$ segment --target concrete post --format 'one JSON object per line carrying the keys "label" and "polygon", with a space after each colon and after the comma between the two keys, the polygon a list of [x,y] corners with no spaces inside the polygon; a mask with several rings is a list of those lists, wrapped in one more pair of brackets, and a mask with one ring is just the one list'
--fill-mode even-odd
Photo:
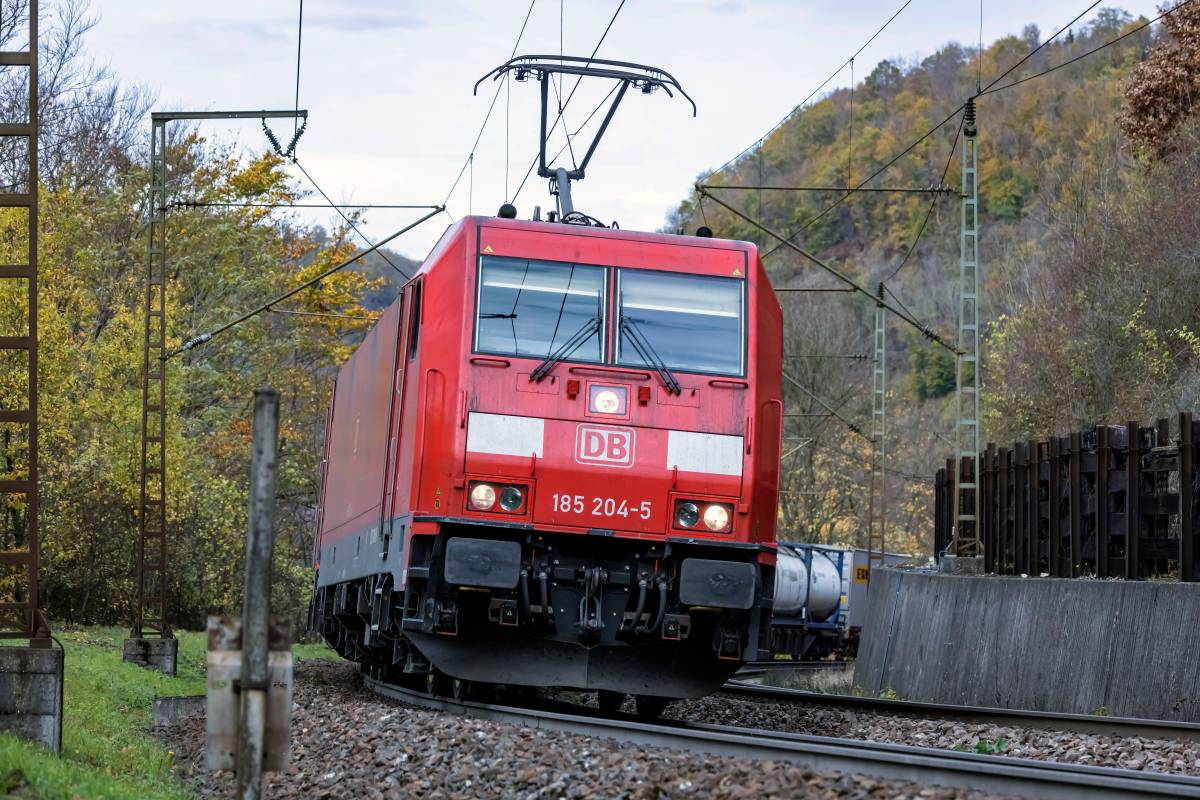
{"label": "concrete post", "polygon": [[242,628],[241,708],[240,713],[241,733],[236,760],[237,796],[243,800],[256,800],[260,797],[265,739],[268,680],[268,632],[276,477],[276,460],[278,429],[278,395],[273,389],[255,391],[248,534],[246,548],[246,573]]}

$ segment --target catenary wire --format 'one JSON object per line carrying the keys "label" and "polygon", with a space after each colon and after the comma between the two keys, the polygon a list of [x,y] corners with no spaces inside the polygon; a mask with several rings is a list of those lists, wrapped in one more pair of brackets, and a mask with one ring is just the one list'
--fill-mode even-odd
{"label": "catenary wire", "polygon": [[316,208],[389,209],[395,210],[406,209],[433,209],[441,207],[433,204],[379,204],[365,203],[361,204],[293,203],[202,201],[175,200],[168,204],[168,208],[206,208],[210,207],[233,208]]}
{"label": "catenary wire", "polygon": [[[627,0],[621,0],[585,64],[585,69],[596,55],[606,38]],[[578,75],[571,91],[568,95],[546,136],[547,141],[557,128],[559,122],[563,120],[562,114],[570,104],[584,76]],[[515,202],[538,162],[538,155],[535,154],[525,175],[514,194],[512,202]]]}
{"label": "catenary wire", "polygon": [[994,88],[990,87],[981,92],[981,96],[991,94],[1005,90],[1046,75],[1075,63],[1120,41],[1141,31],[1183,7],[1190,4],[1193,0],[1180,0],[1177,5],[1165,11],[1158,16],[1082,54],[1055,66],[1034,74]]}
{"label": "catenary wire", "polygon": [[861,438],[871,441],[870,437],[863,433],[861,427],[839,414],[836,408],[825,401],[805,386],[797,379],[786,372],[782,372],[783,378],[810,397],[815,402],[824,409],[832,416],[842,422],[846,427]]}
{"label": "catenary wire", "polygon": [[711,172],[709,177],[717,175],[750,151],[759,146],[797,113],[832,80],[845,69],[850,62],[859,55],[911,4],[912,0],[906,0],[878,30],[848,59],[843,63],[806,97],[777,123],[758,139],[722,165]]}
{"label": "catenary wire", "polygon": [[785,239],[784,235],[769,228],[759,221],[739,211],[697,185],[695,189],[703,195],[769,236],[778,240],[803,258],[823,269],[848,286],[851,291],[855,291],[869,297],[905,322],[918,330],[926,337],[958,356],[958,351],[934,331],[910,315],[880,299],[876,294],[869,291],[850,277],[810,252],[790,241]]}
{"label": "catenary wire", "polygon": [[204,344],[226,331],[262,313],[272,310],[272,307],[317,284],[327,277],[357,262],[370,253],[378,251],[381,247],[441,213],[445,209],[440,207],[433,210],[374,244],[295,287],[219,326],[211,331],[190,338],[178,348],[160,357],[160,361],[166,361],[182,353]]}
{"label": "catenary wire", "polygon": [[[940,196],[935,195],[929,205],[916,236],[899,264],[881,283],[885,283],[892,280],[906,265],[915,251],[920,241],[938,201]],[[940,179],[940,184],[944,185],[963,130],[963,119],[960,117],[960,122]]]}
{"label": "catenary wire", "polygon": [[[308,180],[324,198],[332,209],[338,213],[346,223],[366,244],[374,249],[375,245],[371,241],[339,206],[333,202],[331,198],[300,163],[294,156],[292,162],[305,176]],[[406,279],[413,277],[394,263],[384,250],[378,250],[379,255],[398,273]]]}
{"label": "catenary wire", "polygon": [[[490,119],[499,97],[503,84],[498,84],[490,104],[467,157],[453,182],[442,203],[445,206],[459,184],[470,163],[470,159],[474,154]],[[527,25],[537,0],[531,0],[524,20],[509,57],[510,61],[520,44],[527,27]]]}
{"label": "catenary wire", "polygon": [[[965,106],[965,102],[960,104],[940,122],[925,132],[922,136],[899,152],[862,182],[855,188],[861,188],[884,172],[956,117]],[[1071,21],[1026,54],[982,89],[985,93],[1052,42],[1103,1],[1095,0]],[[853,193],[848,191],[815,216],[787,235],[785,240],[790,243],[792,239],[841,205]],[[782,241],[762,256],[766,258],[783,246]]]}

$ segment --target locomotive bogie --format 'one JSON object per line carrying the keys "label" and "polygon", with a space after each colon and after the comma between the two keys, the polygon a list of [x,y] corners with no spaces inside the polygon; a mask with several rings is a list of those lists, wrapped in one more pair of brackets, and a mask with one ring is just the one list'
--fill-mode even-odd
{"label": "locomotive bogie", "polygon": [[446,673],[462,680],[535,686],[552,685],[677,697],[704,695],[720,685],[744,661],[768,657],[763,647],[768,603],[761,602],[773,570],[758,562],[754,548],[723,553],[724,548],[692,542],[661,542],[527,533],[454,523],[435,537],[424,537],[423,555],[410,562],[410,581],[403,593],[394,592],[388,574],[326,589],[331,609],[317,608],[331,642],[345,657],[395,665],[395,638],[405,639],[403,665],[413,671],[407,657],[413,648]]}

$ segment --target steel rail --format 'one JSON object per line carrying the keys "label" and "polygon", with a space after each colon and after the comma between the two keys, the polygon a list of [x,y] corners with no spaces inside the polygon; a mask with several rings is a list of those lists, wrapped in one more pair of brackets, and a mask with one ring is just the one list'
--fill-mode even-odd
{"label": "steel rail", "polygon": [[792,702],[890,714],[909,714],[980,723],[1105,735],[1142,737],[1200,742],[1200,724],[1180,721],[1090,715],[917,702],[821,693],[792,688],[764,686],[734,679],[726,683],[722,690],[731,694],[788,700]]}
{"label": "steel rail", "polygon": [[744,680],[748,677],[780,672],[800,672],[807,673],[818,672],[841,667],[852,667],[854,662],[820,661],[792,661],[781,660],[777,661],[747,662],[735,675],[731,682],[737,684],[745,682],[753,686],[760,686]]}
{"label": "steel rail", "polygon": [[457,700],[406,689],[363,675],[365,685],[375,693],[425,708],[543,730],[586,735],[733,757],[785,761],[820,771],[858,773],[889,779],[1059,800],[1107,800],[1154,797],[1200,797],[1200,779],[1185,776],[976,754],[940,749],[666,720],[648,722],[626,715],[602,716],[599,711],[564,704],[572,713],[541,708],[524,708]]}

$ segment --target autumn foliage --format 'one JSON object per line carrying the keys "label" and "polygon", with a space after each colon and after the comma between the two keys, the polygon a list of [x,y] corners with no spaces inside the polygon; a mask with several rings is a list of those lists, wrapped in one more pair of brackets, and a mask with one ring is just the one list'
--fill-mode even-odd
{"label": "autumn foliage", "polygon": [[1161,156],[1171,149],[1174,135],[1200,103],[1200,4],[1189,2],[1176,5],[1174,11],[1163,17],[1161,40],[1144,61],[1136,66],[1125,87],[1125,102],[1120,118],[1121,128],[1132,144],[1156,156]]}

